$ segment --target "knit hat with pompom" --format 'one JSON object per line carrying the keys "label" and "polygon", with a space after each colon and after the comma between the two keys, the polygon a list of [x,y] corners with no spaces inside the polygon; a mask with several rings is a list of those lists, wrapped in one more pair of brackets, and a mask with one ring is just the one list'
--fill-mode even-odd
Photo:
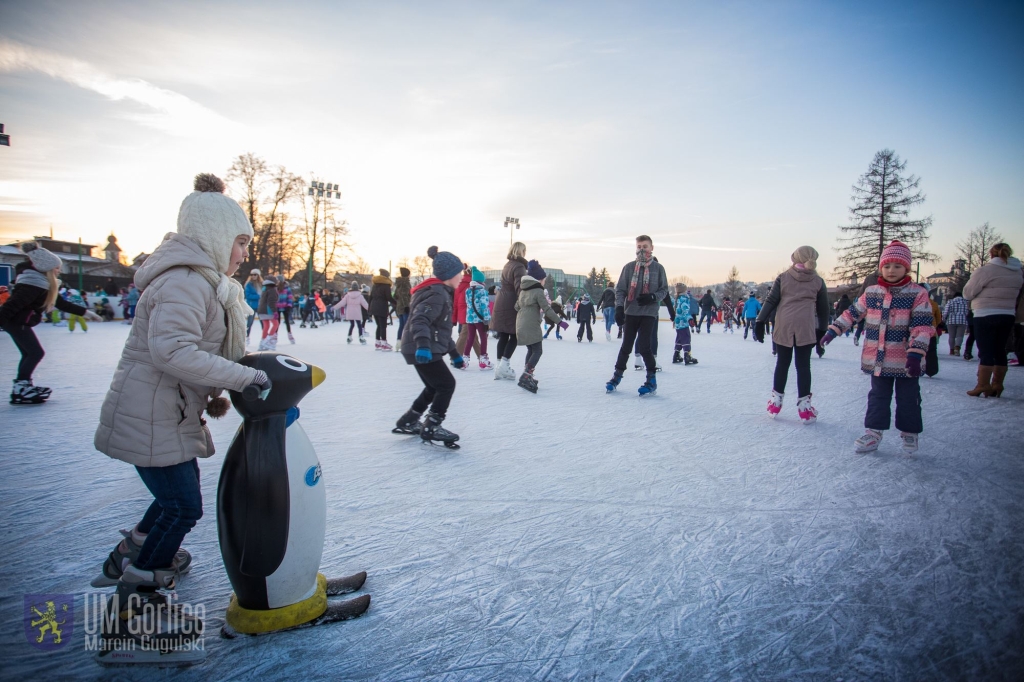
{"label": "knit hat with pompom", "polygon": [[228,269],[232,248],[237,237],[241,235],[254,236],[253,229],[241,207],[237,202],[223,194],[225,186],[222,180],[211,174],[202,173],[194,177],[194,191],[185,198],[180,207],[177,222],[177,232],[196,243],[213,261],[217,270],[223,273]]}
{"label": "knit hat with pompom", "polygon": [[897,240],[893,240],[883,251],[879,263],[879,269],[888,263],[898,263],[902,265],[909,271],[911,268],[911,253],[909,247],[905,244]]}
{"label": "knit hat with pompom", "polygon": [[27,243],[22,246],[22,250],[29,259],[32,265],[33,269],[44,273],[62,266],[62,262],[60,258],[45,248],[39,247],[33,243]]}
{"label": "knit hat with pompom", "polygon": [[546,278],[547,274],[545,270],[537,260],[529,260],[527,268],[527,274],[538,281],[540,281]]}
{"label": "knit hat with pompom", "polygon": [[236,202],[223,194],[225,187],[223,181],[211,174],[198,174],[194,180],[194,191],[185,198],[180,207],[177,224],[178,234],[196,243],[211,260],[215,267],[198,267],[192,268],[215,288],[217,299],[227,313],[227,331],[221,349],[221,356],[236,362],[245,354],[246,332],[246,317],[254,312],[245,302],[243,289],[239,283],[225,274],[229,266],[232,249],[236,238],[241,235],[253,236],[253,229],[241,208]]}
{"label": "knit hat with pompom", "polygon": [[445,281],[450,279],[463,272],[464,268],[463,263],[457,256],[450,252],[444,251],[439,251],[438,246],[431,246],[428,250],[427,254],[433,261],[433,275],[438,279]]}

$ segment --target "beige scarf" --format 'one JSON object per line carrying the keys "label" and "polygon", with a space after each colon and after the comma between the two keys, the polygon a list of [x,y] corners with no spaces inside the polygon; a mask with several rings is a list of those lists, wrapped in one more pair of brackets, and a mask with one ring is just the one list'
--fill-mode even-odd
{"label": "beige scarf", "polygon": [[232,278],[211,268],[198,267],[193,269],[204,277],[215,289],[218,300],[226,312],[227,332],[221,347],[221,355],[232,361],[238,361],[246,354],[246,319],[254,311],[245,303],[243,287]]}

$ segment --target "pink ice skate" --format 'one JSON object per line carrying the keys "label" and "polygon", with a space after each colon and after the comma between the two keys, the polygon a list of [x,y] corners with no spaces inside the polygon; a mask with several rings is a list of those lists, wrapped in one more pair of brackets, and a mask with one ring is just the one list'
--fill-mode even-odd
{"label": "pink ice skate", "polygon": [[767,406],[767,411],[770,418],[775,419],[780,412],[782,408],[784,395],[773,390]]}
{"label": "pink ice skate", "polygon": [[817,411],[811,404],[811,393],[798,399],[797,408],[799,419],[805,424],[810,424],[816,422]]}

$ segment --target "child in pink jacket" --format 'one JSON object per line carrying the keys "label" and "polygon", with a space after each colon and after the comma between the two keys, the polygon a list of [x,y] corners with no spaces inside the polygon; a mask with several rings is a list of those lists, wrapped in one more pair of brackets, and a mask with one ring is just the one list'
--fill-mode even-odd
{"label": "child in pink jacket", "polygon": [[903,450],[911,454],[918,449],[918,438],[923,429],[919,380],[931,338],[935,335],[933,312],[927,291],[910,279],[911,252],[903,242],[893,241],[883,251],[879,265],[881,275],[829,328],[821,342],[825,345],[855,325],[862,318],[866,320],[862,356],[862,370],[872,376],[865,422],[866,433],[855,442],[857,453],[877,451],[884,431],[890,427],[890,406],[895,391],[896,408],[895,425],[901,432]]}
{"label": "child in pink jacket", "polygon": [[368,309],[368,304],[365,298],[362,294],[358,282],[353,281],[348,292],[343,296],[339,302],[332,307],[336,312],[344,308],[345,319],[349,320],[350,324],[347,339],[347,343],[351,344],[353,329],[358,326],[359,334],[358,338],[361,345],[367,345],[363,333],[362,309]]}

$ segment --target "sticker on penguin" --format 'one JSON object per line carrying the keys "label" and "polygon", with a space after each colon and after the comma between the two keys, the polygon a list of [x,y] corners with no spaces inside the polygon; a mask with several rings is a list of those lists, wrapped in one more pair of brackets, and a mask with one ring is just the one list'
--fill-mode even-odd
{"label": "sticker on penguin", "polygon": [[234,590],[221,634],[229,639],[240,633],[253,635],[350,619],[363,614],[369,608],[369,594],[342,602],[328,601],[329,597],[362,589],[366,572],[329,580],[319,572],[326,528],[326,492],[319,458],[299,421],[298,402],[325,379],[324,370],[278,352],[259,352],[242,357],[240,364],[264,371],[270,380],[269,389],[259,392],[253,386],[243,392],[230,392],[231,402],[244,419],[225,456],[217,494],[217,522],[222,558]]}

